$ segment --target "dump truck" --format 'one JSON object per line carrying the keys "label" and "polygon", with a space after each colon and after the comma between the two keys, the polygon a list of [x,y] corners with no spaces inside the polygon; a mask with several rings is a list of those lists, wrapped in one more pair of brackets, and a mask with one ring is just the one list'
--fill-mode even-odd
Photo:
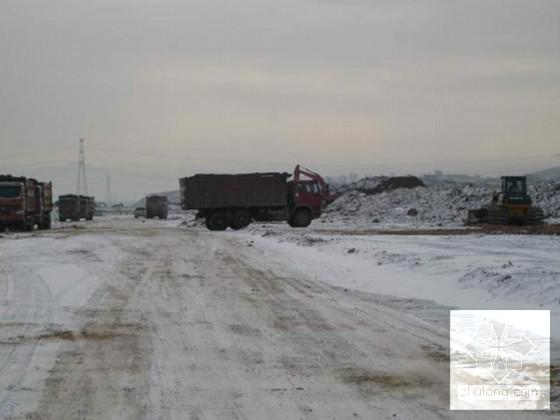
{"label": "dump truck", "polygon": [[[324,204],[330,196],[328,186],[318,174],[310,171],[303,173],[298,164],[291,180],[289,173],[272,172],[266,173],[226,174],[200,174],[179,179],[182,210],[198,210],[197,216],[205,219],[206,227],[211,230],[224,230],[230,227],[235,230],[248,226],[253,220],[260,221],[285,220],[293,227],[308,227],[312,220],[319,217]],[[301,175],[306,175],[309,179],[302,179]]]}
{"label": "dump truck", "polygon": [[542,224],[544,220],[544,214],[541,208],[534,206],[531,198],[527,192],[527,181],[525,176],[503,176],[501,179],[501,191],[493,193],[491,201],[488,206],[476,209],[472,209],[468,211],[467,224],[471,225],[476,224],[485,223],[499,225],[533,225]]}
{"label": "dump truck", "polygon": [[76,221],[80,221],[81,219],[92,220],[95,212],[95,201],[94,197],[72,194],[60,195],[58,200],[59,220],[62,222],[67,220]]}
{"label": "dump truck", "polygon": [[40,229],[51,229],[51,213],[53,208],[52,195],[52,182],[40,182],[32,178],[22,177],[18,177],[10,175],[0,175],[0,230],[11,229],[17,229],[26,231],[30,231],[36,226]]}
{"label": "dump truck", "polygon": [[73,194],[66,194],[58,197],[58,209],[59,221],[63,222],[67,220],[76,221],[80,220],[79,208],[80,204],[78,196]]}
{"label": "dump truck", "polygon": [[167,219],[168,213],[168,201],[166,196],[156,195],[151,195],[146,197],[145,202],[146,214],[146,218],[151,219],[157,217],[160,219]]}

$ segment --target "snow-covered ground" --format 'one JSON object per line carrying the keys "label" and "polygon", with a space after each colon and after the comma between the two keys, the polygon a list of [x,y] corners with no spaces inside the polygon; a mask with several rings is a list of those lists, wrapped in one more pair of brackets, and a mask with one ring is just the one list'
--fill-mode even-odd
{"label": "snow-covered ground", "polygon": [[[432,236],[358,235],[327,223],[315,224],[309,229],[291,229],[285,224],[256,224],[243,231],[210,232],[184,215],[172,215],[168,221],[134,219],[130,216],[100,218],[92,222],[56,224],[51,232],[0,234],[0,419],[117,418],[319,419],[390,418],[525,419],[550,418],[546,413],[449,412],[449,308],[525,308],[552,309],[554,330],[558,324],[559,236]],[[558,414],[558,391],[553,390],[553,413]],[[553,344],[552,363],[558,365],[557,344]]]}
{"label": "snow-covered ground", "polygon": [[560,339],[560,236],[546,235],[486,235],[480,234],[458,235],[375,235],[351,234],[355,229],[341,230],[339,226],[330,233],[331,224],[316,224],[308,229],[292,229],[284,224],[268,224],[255,226],[240,234],[246,236],[247,240],[283,255],[287,266],[312,273],[315,279],[339,287],[408,298],[432,300],[440,304],[467,309],[551,309],[555,336]]}

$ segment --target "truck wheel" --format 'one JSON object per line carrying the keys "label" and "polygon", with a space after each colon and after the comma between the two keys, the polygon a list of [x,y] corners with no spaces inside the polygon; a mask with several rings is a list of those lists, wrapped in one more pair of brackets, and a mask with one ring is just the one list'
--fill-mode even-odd
{"label": "truck wheel", "polygon": [[208,229],[215,231],[223,231],[227,229],[229,220],[227,213],[223,212],[216,212],[209,216],[208,225]]}
{"label": "truck wheel", "polygon": [[298,209],[294,214],[290,222],[290,226],[295,227],[305,227],[309,226],[312,220],[312,216],[309,210],[305,209]]}
{"label": "truck wheel", "polygon": [[43,229],[50,230],[51,228],[51,219],[50,215],[46,216],[45,216],[43,224]]}
{"label": "truck wheel", "polygon": [[231,229],[237,230],[241,229],[249,225],[251,221],[251,216],[248,210],[243,209],[239,209],[234,212],[231,218],[230,225]]}

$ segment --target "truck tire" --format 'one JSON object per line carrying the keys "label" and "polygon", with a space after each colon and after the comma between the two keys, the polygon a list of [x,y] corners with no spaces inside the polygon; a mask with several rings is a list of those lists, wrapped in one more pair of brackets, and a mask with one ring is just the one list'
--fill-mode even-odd
{"label": "truck tire", "polygon": [[213,213],[209,216],[207,227],[211,230],[216,231],[223,231],[227,229],[229,221],[228,213],[220,211]]}
{"label": "truck tire", "polygon": [[312,220],[312,216],[310,210],[301,208],[296,210],[291,219],[289,223],[291,227],[306,227],[310,225]]}
{"label": "truck tire", "polygon": [[239,209],[234,211],[230,221],[230,227],[235,230],[238,230],[247,227],[251,222],[251,216],[249,211],[245,209]]}

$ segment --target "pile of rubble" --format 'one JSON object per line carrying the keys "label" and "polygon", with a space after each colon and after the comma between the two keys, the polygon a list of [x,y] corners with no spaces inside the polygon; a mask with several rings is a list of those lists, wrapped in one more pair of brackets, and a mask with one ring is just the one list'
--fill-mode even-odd
{"label": "pile of rubble", "polygon": [[[400,225],[405,224],[439,226],[462,225],[466,218],[468,209],[478,208],[488,204],[494,191],[499,190],[498,180],[494,182],[488,181],[474,184],[445,181],[431,182],[414,177],[368,177],[353,183],[344,185],[338,188],[339,197],[325,209],[324,220],[330,222],[339,222],[357,224],[379,223]],[[551,181],[529,186],[529,193],[537,205],[542,208],[548,220],[560,219],[560,182]]]}

